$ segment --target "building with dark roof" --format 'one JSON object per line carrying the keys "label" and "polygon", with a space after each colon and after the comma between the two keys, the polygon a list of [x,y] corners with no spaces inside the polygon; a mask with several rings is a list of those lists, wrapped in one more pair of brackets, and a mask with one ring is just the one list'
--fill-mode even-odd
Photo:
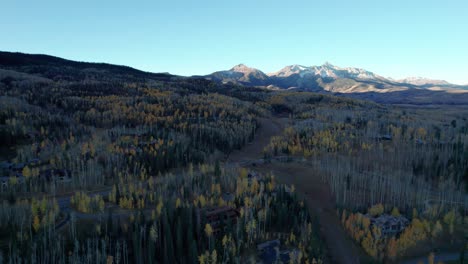
{"label": "building with dark roof", "polygon": [[410,223],[408,219],[403,216],[396,216],[385,214],[384,214],[377,217],[370,217],[366,215],[370,220],[372,226],[374,226],[378,227],[381,231],[382,235],[386,236],[390,236],[395,235],[403,231],[409,224]]}
{"label": "building with dark roof", "polygon": [[206,224],[210,224],[215,234],[218,234],[224,230],[227,226],[229,222],[233,225],[237,222],[237,218],[240,216],[240,212],[236,209],[229,206],[224,206],[220,207],[211,207],[200,209],[198,212],[198,223],[203,226]]}

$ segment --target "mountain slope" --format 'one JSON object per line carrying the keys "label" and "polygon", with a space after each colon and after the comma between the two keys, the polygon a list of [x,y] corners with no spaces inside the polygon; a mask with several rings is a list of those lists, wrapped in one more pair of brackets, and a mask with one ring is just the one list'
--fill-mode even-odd
{"label": "mountain slope", "polygon": [[74,61],[48,55],[36,54],[27,54],[16,52],[0,52],[0,68],[8,70],[13,70],[30,74],[40,74],[45,78],[62,78],[68,80],[72,80],[80,76],[76,76],[77,70],[78,70],[83,74],[92,79],[101,77],[107,74],[116,74],[123,77],[136,78],[169,79],[174,76],[167,73],[151,73],[142,71],[126,66],[116,65],[104,63],[95,63]]}
{"label": "mountain slope", "polygon": [[240,64],[235,66],[229,70],[216,72],[210,75],[209,78],[216,81],[237,83],[242,84],[246,84],[256,86],[262,86],[267,84],[268,76],[261,71],[247,66],[243,64]]}

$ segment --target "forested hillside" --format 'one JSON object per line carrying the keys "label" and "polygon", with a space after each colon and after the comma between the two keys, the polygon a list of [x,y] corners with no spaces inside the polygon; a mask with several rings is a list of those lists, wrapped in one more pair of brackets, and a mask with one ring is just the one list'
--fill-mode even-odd
{"label": "forested hillside", "polygon": [[[319,261],[322,257],[322,249],[312,218],[296,195],[275,182],[273,175],[258,175],[233,165],[223,166],[219,163],[232,151],[240,148],[252,140],[258,127],[257,118],[270,115],[270,109],[259,101],[270,96],[268,92],[233,86],[223,86],[203,80],[181,78],[164,74],[151,74],[120,66],[72,62],[48,56],[31,56],[20,54],[1,54],[1,119],[2,169],[0,223],[0,262],[23,262],[120,263],[196,263],[241,262],[257,257],[250,249],[260,242],[278,238],[284,245],[283,256],[300,261]],[[225,224],[213,219],[222,217]]]}
{"label": "forested hillside", "polygon": [[[450,245],[460,247],[467,221],[468,145],[467,108],[421,108],[388,106],[365,101],[307,92],[275,91],[163,74],[147,73],[123,66],[69,61],[50,56],[0,52],[0,198],[0,263],[243,263],[276,260],[292,263],[319,263],[329,261],[329,250],[316,214],[308,210],[302,193],[298,193],[293,185],[282,184],[272,172],[265,172],[261,166],[283,162],[309,164],[332,191],[338,215],[344,227],[371,258],[381,261],[405,257],[416,246],[407,241],[431,241],[434,247],[451,237]],[[256,143],[263,121],[287,120],[285,130],[270,139],[257,160],[228,160],[230,153]],[[411,220],[408,228],[392,236],[384,236],[362,217],[368,210],[375,217],[385,214],[404,215]]]}

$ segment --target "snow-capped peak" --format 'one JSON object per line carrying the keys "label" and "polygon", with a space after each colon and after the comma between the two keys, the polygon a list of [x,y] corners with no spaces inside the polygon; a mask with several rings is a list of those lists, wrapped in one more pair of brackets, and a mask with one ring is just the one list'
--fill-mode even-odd
{"label": "snow-capped peak", "polygon": [[277,72],[268,74],[269,76],[278,77],[288,77],[292,75],[297,74],[303,77],[306,75],[312,75],[319,76],[323,78],[351,78],[370,79],[381,78],[381,77],[363,69],[355,68],[341,68],[334,65],[329,62],[325,62],[322,66],[312,66],[308,67],[300,65],[293,65],[287,66]]}
{"label": "snow-capped peak", "polygon": [[300,74],[301,76],[302,77],[304,73],[310,72],[310,67],[302,66],[303,65],[293,64],[295,65],[290,65],[283,68],[280,71],[267,74],[270,76],[282,77],[286,77],[290,76],[294,74]]}
{"label": "snow-capped peak", "polygon": [[235,65],[231,70],[232,71],[242,72],[247,70],[251,70],[252,68],[249,67],[244,64],[237,64],[239,65]]}
{"label": "snow-capped peak", "polygon": [[257,69],[249,67],[244,64],[238,64],[228,70],[220,71],[213,73],[212,76],[214,79],[221,80],[224,82],[236,82],[249,83],[253,85],[263,85],[267,82],[264,81],[269,78],[261,71]]}
{"label": "snow-capped peak", "polygon": [[295,64],[293,65],[288,66],[288,68],[292,71],[302,71],[308,68],[306,67],[301,65]]}

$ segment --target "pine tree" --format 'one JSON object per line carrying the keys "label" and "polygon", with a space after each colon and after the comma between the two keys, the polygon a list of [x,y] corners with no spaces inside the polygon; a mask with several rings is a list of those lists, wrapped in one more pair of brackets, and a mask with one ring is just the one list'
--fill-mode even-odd
{"label": "pine tree", "polygon": [[171,227],[168,220],[167,212],[168,211],[164,210],[163,215],[163,220],[164,240],[164,253],[163,251],[164,259],[165,263],[174,263],[175,259],[173,242],[174,242],[172,234]]}
{"label": "pine tree", "polygon": [[216,177],[220,177],[221,175],[221,170],[219,160],[216,160],[214,174]]}
{"label": "pine tree", "polygon": [[177,217],[176,226],[176,255],[180,257],[182,257],[183,256],[185,252],[183,246],[183,233],[182,226],[181,222],[180,217]]}
{"label": "pine tree", "polygon": [[196,239],[192,239],[190,243],[190,246],[188,254],[188,263],[192,263],[195,264],[197,263],[197,259],[198,253],[197,244],[195,240]]}

